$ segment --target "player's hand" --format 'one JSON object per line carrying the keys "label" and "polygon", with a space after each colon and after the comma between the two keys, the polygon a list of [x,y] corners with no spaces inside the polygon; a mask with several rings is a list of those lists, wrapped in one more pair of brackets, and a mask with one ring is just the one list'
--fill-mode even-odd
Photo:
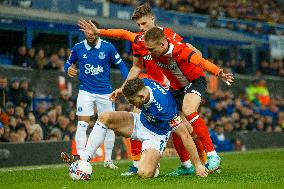
{"label": "player's hand", "polygon": [[76,77],[77,75],[77,68],[76,70],[75,65],[72,64],[68,69],[68,75],[71,77]]}
{"label": "player's hand", "polygon": [[218,75],[218,77],[220,77],[226,84],[230,86],[231,84],[232,83],[233,83],[234,78],[232,73],[225,73],[224,74],[223,69],[221,69]]}
{"label": "player's hand", "polygon": [[93,36],[95,36],[99,34],[99,30],[98,29],[91,21],[92,20],[87,21],[83,19],[81,19],[78,21],[78,25],[80,28],[79,30],[83,32],[85,32],[90,35]]}
{"label": "player's hand", "polygon": [[123,94],[122,92],[122,88],[119,88],[117,89],[111,93],[110,97],[109,98],[113,103],[117,98]]}
{"label": "player's hand", "polygon": [[201,164],[195,167],[196,169],[196,175],[202,177],[207,177],[208,175],[208,171],[206,167],[203,165]]}

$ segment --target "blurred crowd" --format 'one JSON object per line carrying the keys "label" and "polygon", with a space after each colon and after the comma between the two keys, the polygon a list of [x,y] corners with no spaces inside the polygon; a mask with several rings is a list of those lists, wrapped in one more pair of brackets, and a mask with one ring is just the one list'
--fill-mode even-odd
{"label": "blurred crowd", "polygon": [[[273,59],[271,62],[263,60],[262,59],[260,63],[259,61],[258,67],[256,73],[256,75],[267,75],[284,77],[284,67],[283,60],[281,59]],[[249,75],[252,73],[251,66],[244,60],[236,61],[238,60],[234,59],[224,62],[223,60],[212,60],[214,59],[210,60],[219,66],[224,68],[230,72],[239,74],[244,75]]]}
{"label": "blurred crowd", "polygon": [[49,53],[48,54],[44,48],[37,48],[39,49],[33,48],[34,47],[28,49],[26,46],[20,46],[17,51],[13,58],[13,62],[12,63],[13,65],[28,68],[43,70],[53,70],[64,71],[64,64],[67,59],[70,55],[71,51],[70,49],[60,48],[56,51],[54,51]]}
{"label": "blurred crowd", "polygon": [[257,0],[259,1],[251,0],[197,0],[148,0],[144,1],[126,0],[108,0],[113,3],[117,3],[127,5],[132,5],[137,6],[137,4],[145,2],[149,2],[152,7],[156,7],[161,8],[168,10],[173,10],[181,12],[190,13],[209,14],[217,14],[222,17],[229,17],[239,19],[247,19],[251,20],[267,22],[272,23],[284,23],[284,15],[280,5],[278,4],[277,0]]}
{"label": "blurred crowd", "polygon": [[281,30],[276,30],[273,26],[268,29],[263,27],[262,23],[251,24],[241,23],[235,24],[232,22],[227,22],[224,26],[224,24],[219,25],[217,22],[218,18],[222,18],[224,17],[237,19],[241,19],[264,22],[270,23],[271,25],[276,24],[284,24],[284,14],[283,9],[276,0],[260,0],[256,1],[252,0],[189,0],[144,0],[140,1],[130,0],[108,0],[113,3],[118,3],[124,5],[129,5],[136,6],[140,4],[145,2],[149,2],[152,7],[161,8],[167,10],[172,10],[181,12],[186,13],[192,13],[205,14],[210,16],[207,22],[207,27],[221,27],[240,32],[258,34],[271,34],[284,35],[284,32]]}

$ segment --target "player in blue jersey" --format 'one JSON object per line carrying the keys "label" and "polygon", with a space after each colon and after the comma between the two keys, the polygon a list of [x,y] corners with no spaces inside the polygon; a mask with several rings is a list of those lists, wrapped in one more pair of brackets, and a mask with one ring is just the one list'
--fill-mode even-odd
{"label": "player in blue jersey", "polygon": [[178,113],[177,105],[172,95],[160,85],[152,80],[135,78],[127,81],[123,89],[123,93],[127,100],[137,108],[141,109],[141,113],[132,113],[124,111],[106,112],[100,114],[96,123],[88,140],[84,154],[80,157],[85,160],[89,160],[95,152],[96,149],[102,144],[108,129],[112,129],[117,134],[126,137],[130,137],[133,139],[142,141],[142,152],[141,159],[138,166],[138,172],[137,174],[143,178],[150,178],[155,176],[160,159],[165,148],[171,132],[174,132],[180,136],[186,148],[190,154],[198,176],[205,177],[208,175],[207,170],[202,164],[200,160],[194,143],[186,127]]}
{"label": "player in blue jersey", "polygon": [[[77,152],[80,157],[85,148],[87,140],[87,136],[86,132],[90,122],[90,116],[94,115],[94,104],[96,103],[98,113],[114,111],[114,104],[108,99],[112,91],[112,87],[110,79],[110,69],[112,64],[119,66],[123,78],[126,79],[128,74],[128,70],[114,46],[111,43],[101,39],[97,36],[91,36],[84,32],[85,38],[86,39],[78,43],[72,48],[71,54],[64,66],[64,70],[71,77],[76,77],[78,72],[76,68],[75,63],[77,62],[79,70],[79,80],[80,84],[79,89],[79,93],[77,99],[77,109],[78,123],[75,137]],[[104,142],[105,150],[105,167],[114,169],[117,168],[113,163],[111,159],[112,152],[115,140],[115,133],[111,130],[107,130],[107,135]],[[63,153],[61,155],[64,161],[67,155]],[[99,23],[92,21],[97,27]]]}

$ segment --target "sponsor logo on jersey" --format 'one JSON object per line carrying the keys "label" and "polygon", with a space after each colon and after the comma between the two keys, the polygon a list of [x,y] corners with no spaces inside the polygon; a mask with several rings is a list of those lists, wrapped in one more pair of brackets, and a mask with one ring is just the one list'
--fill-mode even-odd
{"label": "sponsor logo on jersey", "polygon": [[98,54],[99,59],[103,59],[101,60],[105,59],[105,55],[106,56],[104,52],[99,52],[99,56]]}
{"label": "sponsor logo on jersey", "polygon": [[148,113],[143,112],[143,114],[146,120],[149,122],[155,123],[157,121],[153,115],[151,113],[147,112]]}
{"label": "sponsor logo on jersey", "polygon": [[86,74],[97,75],[103,72],[104,71],[103,66],[102,68],[99,64],[97,67],[92,66],[94,65],[89,64],[85,64],[85,72]]}
{"label": "sponsor logo on jersey", "polygon": [[162,68],[173,70],[177,69],[177,65],[176,62],[168,64],[165,64],[160,62],[156,62],[157,65]]}

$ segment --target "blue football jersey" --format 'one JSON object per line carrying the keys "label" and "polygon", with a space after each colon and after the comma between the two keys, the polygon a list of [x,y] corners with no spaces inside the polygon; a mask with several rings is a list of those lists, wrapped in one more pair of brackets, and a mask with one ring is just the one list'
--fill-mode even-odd
{"label": "blue football jersey", "polygon": [[148,103],[143,105],[142,110],[140,115],[140,119],[142,123],[145,127],[153,132],[162,135],[169,133],[167,132],[172,130],[171,125],[170,127],[169,122],[175,118],[178,114],[178,111],[176,102],[173,96],[165,89],[159,84],[151,80],[147,79],[143,79],[145,86],[149,89],[150,95],[150,99]]}
{"label": "blue football jersey", "polygon": [[93,46],[88,45],[86,39],[76,44],[72,49],[71,54],[64,66],[66,73],[69,67],[78,60],[79,72],[80,89],[91,93],[100,94],[108,94],[112,92],[112,87],[110,77],[110,72],[111,64],[117,64],[123,63],[121,58],[116,49],[111,43],[101,39],[99,39],[97,45],[92,47]]}

